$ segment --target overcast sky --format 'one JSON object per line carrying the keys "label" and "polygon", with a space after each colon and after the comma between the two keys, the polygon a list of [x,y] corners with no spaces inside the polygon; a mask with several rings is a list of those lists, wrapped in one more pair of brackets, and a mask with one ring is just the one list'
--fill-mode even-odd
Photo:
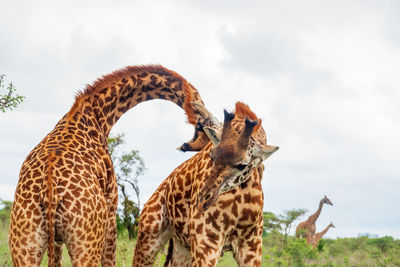
{"label": "overcast sky", "polygon": [[[262,183],[265,197],[264,210],[277,213],[294,208],[305,208],[314,213],[322,196],[327,195],[335,206],[325,206],[317,223],[317,232],[332,222],[337,226],[328,232],[329,237],[355,236],[364,232],[400,237],[400,171],[399,164],[400,142],[400,1],[127,1],[7,1],[2,2],[0,10],[0,73],[7,74],[6,81],[12,81],[20,94],[26,96],[24,103],[14,111],[0,114],[0,198],[12,200],[20,168],[26,156],[45,136],[72,105],[75,93],[102,75],[128,65],[159,64],[176,71],[197,87],[208,109],[222,121],[224,107],[233,110],[236,101],[246,102],[263,121],[269,144],[280,145],[280,150],[265,162],[266,169]],[[136,149],[140,151],[148,170],[140,179],[141,199],[143,204],[173,169],[194,154],[178,152],[174,149],[192,137],[193,129],[185,121],[184,113],[174,104],[161,101],[151,101],[137,106],[124,115],[112,130],[114,134],[125,133],[127,150]]]}

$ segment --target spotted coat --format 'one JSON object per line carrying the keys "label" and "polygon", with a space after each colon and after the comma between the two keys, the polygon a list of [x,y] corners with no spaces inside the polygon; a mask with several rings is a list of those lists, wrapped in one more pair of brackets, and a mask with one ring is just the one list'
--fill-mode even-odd
{"label": "spotted coat", "polygon": [[307,243],[312,244],[313,244],[314,237],[316,230],[316,222],[322,210],[322,208],[324,204],[333,205],[331,201],[326,197],[328,196],[324,196],[321,200],[319,204],[318,208],[316,212],[309,216],[307,220],[300,223],[298,225],[296,228],[296,237],[302,237],[306,239]]}
{"label": "spotted coat", "polygon": [[[152,266],[158,252],[163,248],[165,243],[169,241],[169,248],[167,260],[165,266],[216,266],[221,255],[226,251],[233,251],[233,255],[240,266],[261,266],[261,261],[263,218],[263,193],[261,183],[264,167],[260,161],[237,177],[229,189],[222,186],[217,200],[206,210],[199,209],[198,197],[203,193],[208,178],[213,172],[213,163],[210,156],[213,146],[210,142],[205,148],[175,169],[157,189],[145,205],[140,217],[138,236],[133,259],[133,266]],[[233,125],[236,130],[243,128],[245,117],[250,117],[245,113],[241,113],[237,106],[236,113]],[[266,144],[265,132],[261,126],[253,137],[249,145],[256,143]]]}
{"label": "spotted coat", "polygon": [[11,214],[9,245],[13,260],[14,266],[38,266],[47,248],[50,266],[60,266],[62,245],[66,244],[73,266],[115,266],[116,230],[116,212],[118,199],[116,179],[107,144],[107,137],[112,127],[125,112],[139,103],[154,99],[164,99],[175,103],[184,109],[190,122],[195,125],[199,121],[207,124],[190,103],[196,103],[204,109],[202,101],[196,89],[178,74],[161,66],[131,66],[105,76],[94,83],[78,94],[70,111],[60,120],[52,131],[31,151],[22,165]]}

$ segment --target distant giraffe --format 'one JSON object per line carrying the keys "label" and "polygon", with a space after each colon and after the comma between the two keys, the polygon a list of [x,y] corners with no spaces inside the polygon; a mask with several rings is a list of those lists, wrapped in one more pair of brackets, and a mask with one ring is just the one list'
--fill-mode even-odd
{"label": "distant giraffe", "polygon": [[236,105],[235,115],[226,112],[222,132],[206,127],[202,128],[212,141],[201,151],[175,169],[157,189],[145,205],[140,217],[138,236],[133,259],[133,266],[152,266],[158,252],[163,248],[165,243],[169,240],[169,248],[165,266],[217,266],[219,258],[224,251],[232,251],[239,266],[261,266],[263,214],[263,193],[261,185],[261,180],[264,169],[262,162],[279,148],[267,144],[264,130],[261,126],[261,121],[248,107],[239,101]]}
{"label": "distant giraffe", "polygon": [[321,212],[323,205],[326,204],[333,205],[331,201],[326,197],[328,196],[324,196],[324,198],[320,200],[319,206],[317,210],[314,214],[310,215],[306,221],[299,223],[296,229],[296,236],[299,237],[303,237],[306,239],[307,243],[312,244],[313,242],[313,236],[316,232],[316,228],[315,223],[319,216]]}
{"label": "distant giraffe", "polygon": [[[115,266],[117,187],[116,179],[107,144],[107,137],[112,127],[125,112],[139,103],[154,99],[163,99],[174,102],[185,110],[189,122],[195,125],[200,124],[212,127],[215,119],[205,108],[197,90],[178,74],[161,66],[131,66],[102,77],[77,95],[75,102],[70,110],[58,123],[55,127],[29,154],[22,166],[11,215],[9,244],[14,266],[38,266],[47,247],[49,259],[49,266],[60,266],[62,244],[66,244],[73,266]],[[209,138],[204,135],[198,135],[200,130],[196,128],[194,138],[185,146],[186,150],[201,150],[202,138]]]}
{"label": "distant giraffe", "polygon": [[315,249],[318,245],[320,240],[328,231],[330,227],[336,228],[335,227],[332,222],[324,229],[324,230],[320,232],[315,234],[313,240],[313,246]]}

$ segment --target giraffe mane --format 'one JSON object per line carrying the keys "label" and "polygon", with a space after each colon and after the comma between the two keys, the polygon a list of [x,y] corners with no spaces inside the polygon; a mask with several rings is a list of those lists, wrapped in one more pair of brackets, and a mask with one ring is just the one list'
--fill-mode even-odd
{"label": "giraffe mane", "polygon": [[87,84],[83,91],[78,91],[75,98],[78,102],[82,97],[91,95],[93,93],[104,88],[105,86],[109,86],[110,84],[115,83],[122,79],[125,75],[126,76],[130,74],[135,74],[141,72],[151,71],[162,74],[167,74],[172,72],[160,65],[140,65],[136,66],[127,66],[123,68],[106,75],[104,75],[96,80],[91,84]]}
{"label": "giraffe mane", "polygon": [[256,114],[250,109],[248,105],[243,103],[244,102],[237,101],[235,107],[235,115],[237,116],[246,117],[250,119],[258,122],[258,124],[254,127],[253,132],[254,133],[256,133],[261,125],[262,121],[262,120],[258,118]]}
{"label": "giraffe mane", "polygon": [[154,65],[153,64],[149,65],[127,66],[119,70],[117,70],[109,74],[104,75],[100,78],[96,80],[91,84],[87,84],[84,90],[78,91],[75,96],[75,104],[85,97],[89,96],[98,91],[110,86],[110,84],[116,83],[125,77],[129,75],[137,74],[137,73],[150,71],[158,74],[171,75],[177,79],[182,81],[183,85],[184,95],[185,100],[183,106],[183,108],[187,116],[188,122],[195,126],[197,122],[195,116],[194,110],[190,103],[193,101],[194,97],[192,92],[190,88],[195,87],[188,82],[182,76],[175,72],[166,68],[161,65]]}
{"label": "giraffe mane", "polygon": [[186,114],[187,118],[187,121],[191,124],[196,126],[197,122],[194,109],[192,105],[190,104],[195,100],[194,98],[193,91],[190,89],[193,88],[196,90],[196,88],[180,75],[177,73],[173,71],[169,70],[170,73],[175,77],[183,81],[184,101],[182,109],[183,108]]}
{"label": "giraffe mane", "polygon": [[185,101],[183,105],[183,108],[187,116],[187,119],[190,124],[195,125],[197,123],[194,110],[192,105],[190,104],[193,102],[194,98],[193,94],[189,87],[191,86],[193,87],[190,83],[186,82],[184,84],[184,93]]}

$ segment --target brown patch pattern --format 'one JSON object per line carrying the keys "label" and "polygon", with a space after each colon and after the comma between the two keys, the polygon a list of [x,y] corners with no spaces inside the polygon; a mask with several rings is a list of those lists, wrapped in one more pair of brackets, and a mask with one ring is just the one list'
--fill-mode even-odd
{"label": "brown patch pattern", "polygon": [[[181,107],[186,106],[185,96],[191,96],[190,100],[202,104],[201,99],[196,89],[178,74],[161,66],[130,66],[103,77],[87,87],[84,91],[78,93],[71,109],[57,124],[53,130],[31,151],[22,166],[13,204],[11,216],[9,244],[14,266],[38,266],[47,248],[50,266],[59,266],[61,259],[61,245],[66,244],[73,266],[115,266],[116,212],[118,199],[116,179],[107,145],[107,137],[112,127],[125,112],[141,102],[156,99],[162,99],[170,101]],[[157,203],[149,203],[146,208],[152,215],[144,216],[143,221],[148,225],[143,231],[148,234],[154,231],[163,231],[166,227],[165,212],[162,208],[165,202],[161,195]],[[185,217],[184,207],[177,206],[176,213]],[[183,199],[175,198],[176,204],[185,203]],[[182,224],[175,224],[183,229]],[[198,116],[195,120],[202,120]]]}
{"label": "brown patch pattern", "polygon": [[316,226],[315,224],[322,210],[322,208],[324,204],[328,204],[333,205],[331,201],[325,196],[323,197],[319,203],[319,204],[318,208],[316,212],[309,216],[307,220],[300,223],[298,225],[296,228],[296,237],[302,237],[306,239],[307,243],[312,244],[313,244],[314,240],[314,236],[316,231]]}
{"label": "brown patch pattern", "polygon": [[[263,205],[263,194],[261,186],[262,173],[264,169],[262,164],[253,167],[248,173],[248,177],[241,186],[237,187],[230,191],[219,195],[215,203],[204,212],[200,212],[197,206],[197,199],[206,182],[207,178],[213,171],[213,164],[209,155],[213,147],[210,142],[205,148],[174,170],[158,188],[145,205],[140,217],[139,232],[133,259],[133,266],[152,266],[157,254],[168,240],[172,240],[173,245],[169,251],[168,260],[165,266],[216,266],[221,255],[225,251],[231,250],[239,266],[261,266],[263,215],[262,211]],[[245,109],[240,108],[233,122],[234,128],[239,131],[244,128],[244,114],[250,115]],[[261,142],[266,143],[264,130],[260,127],[256,134],[252,138]],[[152,214],[161,215],[160,219],[148,224],[147,218]],[[158,209],[150,209],[157,204],[162,206]],[[160,224],[164,227],[155,227]]]}

